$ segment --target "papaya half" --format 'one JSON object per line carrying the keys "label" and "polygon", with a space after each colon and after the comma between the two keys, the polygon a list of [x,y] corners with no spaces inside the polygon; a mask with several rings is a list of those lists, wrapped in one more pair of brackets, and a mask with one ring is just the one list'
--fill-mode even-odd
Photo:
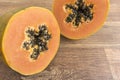
{"label": "papaya half", "polygon": [[31,7],[8,13],[1,17],[0,18],[0,50],[8,66],[17,72],[23,75],[30,75],[38,73],[44,70],[50,63],[53,59],[56,54],[59,47],[60,37],[60,30],[57,21],[52,13],[48,10],[44,8],[38,7]]}
{"label": "papaya half", "polygon": [[109,8],[109,0],[54,0],[53,8],[53,12],[55,16],[57,19],[59,26],[60,26],[61,34],[66,37],[70,39],[83,39],[93,34],[99,30],[103,25],[105,21],[108,14]]}

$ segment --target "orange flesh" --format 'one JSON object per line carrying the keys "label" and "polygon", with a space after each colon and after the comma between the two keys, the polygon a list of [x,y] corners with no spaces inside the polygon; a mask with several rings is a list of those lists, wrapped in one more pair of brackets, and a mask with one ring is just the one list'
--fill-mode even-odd
{"label": "orange flesh", "polygon": [[73,24],[66,23],[65,20],[66,16],[68,15],[64,10],[65,3],[66,4],[73,3],[77,0],[55,0],[54,2],[53,11],[58,21],[60,28],[62,36],[63,35],[68,38],[73,39],[80,39],[85,38],[94,33],[101,28],[106,19],[107,13],[108,15],[109,4],[109,0],[85,0],[88,2],[86,3],[90,3],[94,4],[94,15],[93,20],[89,23],[84,23],[77,28],[75,28],[71,25]]}
{"label": "orange flesh", "polygon": [[[21,11],[12,16],[12,17],[8,23],[3,39],[2,45],[4,57],[5,57],[6,61],[11,68],[20,73],[25,75],[29,75],[34,74],[40,72],[48,66],[48,65],[54,57],[57,51],[59,45],[60,37],[60,33],[58,25],[56,19],[55,20],[54,16],[49,10],[38,7],[32,7]],[[38,59],[33,61],[33,60],[30,59],[30,53],[22,49],[21,46],[22,43],[25,38],[24,32],[26,28],[26,27],[31,26],[35,28],[36,28],[41,24],[45,24],[47,25],[50,32],[52,36],[48,44],[48,47],[49,49],[43,53],[39,55]]]}

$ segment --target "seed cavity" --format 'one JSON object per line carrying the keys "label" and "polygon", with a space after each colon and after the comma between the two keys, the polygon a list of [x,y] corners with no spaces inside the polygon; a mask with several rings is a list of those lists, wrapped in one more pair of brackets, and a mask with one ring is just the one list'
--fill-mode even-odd
{"label": "seed cavity", "polygon": [[65,18],[65,22],[69,23],[73,23],[71,24],[76,28],[78,28],[79,25],[85,22],[89,22],[93,20],[94,11],[93,13],[94,4],[91,3],[87,3],[86,0],[76,0],[73,4],[69,3],[71,4],[65,4],[65,9],[67,13],[69,13],[67,17]]}
{"label": "seed cavity", "polygon": [[24,40],[22,44],[22,48],[27,51],[31,52],[30,57],[31,58],[34,60],[36,60],[40,54],[40,53],[45,51],[48,50],[48,43],[51,38],[51,35],[47,28],[47,27],[44,23],[43,25],[39,25],[37,30],[36,30],[32,27],[28,27],[25,31],[25,35],[26,39]]}

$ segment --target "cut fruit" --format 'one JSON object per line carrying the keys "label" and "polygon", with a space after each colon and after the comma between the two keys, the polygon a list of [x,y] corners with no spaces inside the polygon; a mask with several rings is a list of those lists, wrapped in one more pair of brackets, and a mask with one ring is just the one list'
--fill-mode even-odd
{"label": "cut fruit", "polygon": [[7,17],[8,21],[6,21],[6,25],[3,25],[1,28],[5,27],[5,31],[3,28],[4,35],[3,33],[2,40],[2,52],[7,64],[10,67],[17,72],[24,75],[30,75],[38,73],[44,70],[50,63],[56,54],[59,47],[60,37],[60,32],[59,27],[57,21],[52,13],[48,10],[44,8],[38,7],[30,7],[19,11],[12,15],[13,16],[8,18]]}
{"label": "cut fruit", "polygon": [[105,21],[108,14],[109,6],[109,0],[54,0],[53,8],[53,12],[55,15],[59,24],[61,32],[62,35],[70,39],[81,39],[85,38],[98,31],[103,25]]}

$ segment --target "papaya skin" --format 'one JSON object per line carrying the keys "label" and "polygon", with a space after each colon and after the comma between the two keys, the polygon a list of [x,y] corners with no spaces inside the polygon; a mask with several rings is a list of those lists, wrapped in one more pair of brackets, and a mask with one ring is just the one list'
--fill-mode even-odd
{"label": "papaya skin", "polygon": [[[2,42],[5,29],[7,24],[9,20],[13,15],[15,13],[21,10],[22,9],[19,9],[17,10],[10,11],[5,14],[1,16],[0,17],[0,59],[6,64],[7,64],[5,60],[4,55],[2,53]],[[21,8],[23,9],[25,8]]]}
{"label": "papaya skin", "polygon": [[[93,31],[85,36],[83,36],[81,37],[80,35],[79,37],[75,37],[75,36],[73,36],[71,37],[71,36],[66,35],[65,33],[61,30],[61,28],[60,29],[61,30],[61,35],[64,36],[64,37],[73,40],[85,39],[95,34],[97,32],[104,26],[104,23],[107,20],[107,17],[110,9],[110,0],[107,0],[107,10],[103,22],[101,25],[98,25],[98,27],[92,31]],[[55,4],[57,2],[57,0],[55,0],[53,1],[52,10],[54,14],[56,16],[57,14],[55,13]],[[61,27],[61,25],[62,23],[59,23],[59,20],[57,19],[60,27]],[[71,1],[76,1],[76,0],[71,0]],[[70,1],[68,1],[69,3],[72,3]],[[67,0],[66,0],[66,4],[67,4]],[[70,27],[70,26],[67,26],[67,27]],[[88,0],[89,1],[89,0]],[[59,2],[60,3],[60,2]],[[96,4],[95,4],[96,5]],[[56,18],[57,18],[57,17]],[[88,23],[89,24],[89,23]],[[67,32],[67,31],[66,32]]]}
{"label": "papaya skin", "polygon": [[12,13],[8,13],[10,14],[6,14],[0,17],[0,59],[5,63],[6,63],[4,57],[2,53],[2,41],[3,35],[5,28],[6,24],[7,26],[6,21],[7,23],[10,17],[11,17]]}
{"label": "papaya skin", "polygon": [[[27,72],[15,69],[12,65],[11,67],[11,63],[9,63],[9,61],[5,55],[3,54],[5,54],[5,50],[4,47],[5,47],[3,43],[4,43],[5,37],[4,39],[4,34],[5,36],[8,30],[9,23],[7,22],[11,22],[15,17],[15,15],[18,15],[24,12],[25,10],[35,8],[39,8],[37,7],[36,7],[32,6],[34,7],[29,7],[21,10],[18,12],[17,10],[17,12],[12,14],[12,12],[9,18],[8,17],[7,21],[5,21],[4,29],[2,35],[2,39],[1,43],[2,49],[1,48],[2,53],[4,56],[4,58],[7,63],[7,65],[15,71],[23,75],[31,75],[42,72],[50,63],[52,61],[56,54],[58,50],[60,42],[60,31],[59,26],[57,29],[58,33],[57,31],[58,35],[57,38],[58,36],[58,44],[57,42],[58,45],[55,50],[54,52],[56,53],[54,55],[51,59],[50,57],[50,61],[49,59],[47,63],[44,67],[42,67],[38,70],[36,70],[32,72]],[[54,16],[51,12],[52,11],[50,11],[47,9],[39,7],[40,10],[47,11],[47,13],[53,17],[56,25],[58,26],[57,20],[56,20]],[[45,54],[41,54],[42,56]],[[2,27],[3,27],[3,26],[2,25]],[[5,28],[5,26],[6,26],[6,27]],[[39,64],[39,63],[38,62],[38,64]]]}

